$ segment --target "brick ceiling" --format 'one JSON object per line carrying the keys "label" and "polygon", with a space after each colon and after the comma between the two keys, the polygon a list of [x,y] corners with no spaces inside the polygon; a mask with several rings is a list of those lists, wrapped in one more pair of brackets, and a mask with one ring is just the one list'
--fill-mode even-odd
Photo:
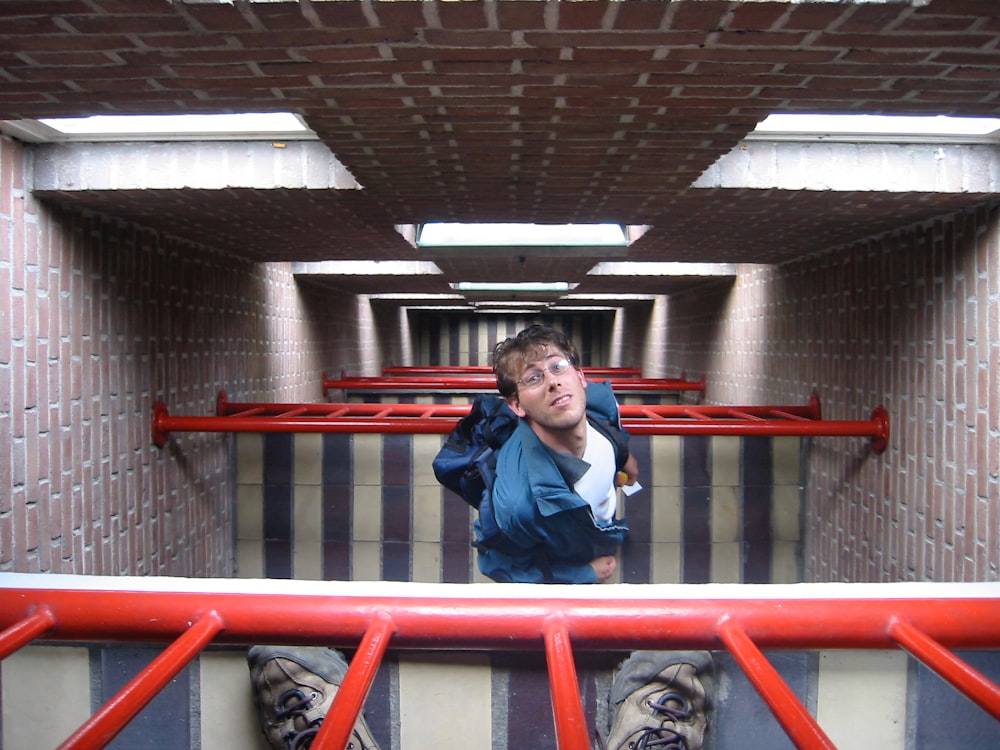
{"label": "brick ceiling", "polygon": [[[299,113],[364,189],[359,191],[215,190],[181,198],[175,191],[85,192],[48,197],[205,240],[207,226],[221,248],[258,260],[417,259],[417,251],[391,227],[430,221],[613,222],[652,227],[624,256],[604,259],[776,263],[991,200],[991,193],[913,190],[791,190],[691,187],[706,170],[737,147],[760,119],[773,112],[831,112],[1000,116],[1000,29],[995,0],[911,0],[900,2],[727,2],[719,0],[434,2],[430,0],[261,2],[190,0],[0,0],[0,120],[106,114],[290,111]],[[439,260],[445,278],[583,279],[599,258],[514,249]],[[596,291],[670,291],[661,279],[609,280],[585,282]],[[354,288],[359,291],[413,289],[417,282],[387,278]]]}

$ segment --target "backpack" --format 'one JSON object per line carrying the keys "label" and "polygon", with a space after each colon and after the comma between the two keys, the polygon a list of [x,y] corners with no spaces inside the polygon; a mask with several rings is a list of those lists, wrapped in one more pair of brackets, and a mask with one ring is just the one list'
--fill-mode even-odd
{"label": "backpack", "polygon": [[432,462],[433,471],[437,479],[442,485],[456,493],[474,508],[479,508],[485,491],[492,488],[496,459],[496,452],[511,435],[517,426],[519,418],[510,408],[503,397],[496,395],[479,395],[474,399],[469,414],[460,420]]}

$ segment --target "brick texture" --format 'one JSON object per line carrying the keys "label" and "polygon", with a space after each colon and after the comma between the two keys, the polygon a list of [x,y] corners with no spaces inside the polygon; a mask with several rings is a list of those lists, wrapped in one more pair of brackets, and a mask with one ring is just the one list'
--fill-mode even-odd
{"label": "brick texture", "polygon": [[918,225],[831,252],[776,267],[743,266],[735,284],[673,301],[668,307],[668,363],[707,375],[709,400],[722,403],[803,403],[813,389],[820,396],[824,419],[868,420],[874,407],[883,405],[890,414],[891,439],[885,453],[873,454],[867,438],[816,438],[810,449],[805,525],[807,578],[819,581],[991,581],[1000,579],[1000,335],[1000,207],[994,205]]}
{"label": "brick texture", "polygon": [[211,414],[220,389],[239,400],[318,400],[324,369],[360,367],[357,339],[354,302],[319,300],[311,289],[299,290],[287,264],[257,265],[93,213],[73,213],[35,200],[25,189],[25,154],[21,145],[0,139],[0,226],[4,239],[0,273],[6,293],[0,299],[0,434],[4,434],[0,462],[0,571],[113,574],[228,575],[232,568],[232,438],[210,434],[176,434],[162,451],[151,444],[153,403],[161,399],[174,414]]}

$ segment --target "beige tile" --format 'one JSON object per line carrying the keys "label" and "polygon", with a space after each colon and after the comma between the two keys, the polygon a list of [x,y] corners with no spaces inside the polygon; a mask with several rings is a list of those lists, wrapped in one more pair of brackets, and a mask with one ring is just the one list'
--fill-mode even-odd
{"label": "beige tile", "polygon": [[[651,436],[650,441],[651,467],[640,467],[640,472],[645,476],[651,476],[651,484],[658,486],[666,486],[677,487],[681,486],[681,469],[682,465],[681,436]],[[646,484],[646,480],[640,479],[641,483]]]}
{"label": "beige tile", "polygon": [[817,691],[817,721],[839,750],[859,750],[870,748],[882,750],[903,750],[906,746],[906,708],[908,655],[900,651],[866,651],[824,651],[820,655]]}
{"label": "beige tile", "polygon": [[300,433],[295,435],[294,442],[294,467],[293,482],[298,485],[320,485],[322,481],[322,460],[323,456],[322,443],[322,434],[316,433]]}
{"label": "beige tile", "polygon": [[653,495],[651,511],[651,538],[653,542],[680,542],[682,538],[681,514],[682,502],[681,488],[677,486],[657,486],[652,489]]}
{"label": "beige tile", "polygon": [[237,482],[247,484],[263,484],[263,435],[258,433],[238,433],[236,443]]}
{"label": "beige tile", "polygon": [[772,541],[772,566],[771,575],[773,583],[797,583],[802,582],[801,578],[799,556],[799,546],[797,541]]}
{"label": "beige tile", "polygon": [[801,437],[774,437],[772,443],[773,481],[775,485],[795,485],[799,484]]}
{"label": "beige tile", "polygon": [[247,750],[266,750],[269,746],[260,730],[251,687],[245,652],[238,651],[206,651],[201,654],[199,660],[200,687],[202,720],[201,725],[201,748],[243,748]]}
{"label": "beige tile", "polygon": [[711,485],[716,486],[736,486],[740,485],[741,455],[742,441],[740,437],[728,436],[712,436],[711,441]]}
{"label": "beige tile", "polygon": [[411,578],[415,581],[436,583],[441,581],[441,548],[439,544],[428,542],[421,542],[417,541],[412,544],[412,573]]}
{"label": "beige tile", "polygon": [[771,518],[772,534],[775,539],[789,541],[801,539],[801,500],[799,488],[794,486],[777,486],[772,489],[772,513]]}
{"label": "beige tile", "polygon": [[713,583],[742,583],[742,567],[743,551],[742,544],[738,542],[727,542],[725,543],[713,543],[711,547],[711,579]]}
{"label": "beige tile", "polygon": [[737,542],[742,538],[741,520],[741,506],[738,488],[734,486],[727,486],[713,485],[710,499],[711,511],[711,541],[716,542]]}
{"label": "beige tile", "polygon": [[296,484],[294,488],[293,515],[293,529],[295,544],[302,542],[316,542],[322,540],[322,490],[320,486]]}
{"label": "beige tile", "polygon": [[443,436],[432,433],[432,435],[413,435],[412,452],[413,459],[412,473],[414,486],[430,486],[439,488],[441,486],[434,475],[432,463],[442,444]]}
{"label": "beige tile", "polygon": [[263,540],[263,520],[264,490],[262,485],[238,484],[236,490],[236,518],[237,538],[248,540]]}
{"label": "beige tile", "polygon": [[262,540],[247,540],[239,539],[236,544],[237,578],[264,578],[264,565],[263,544]]}
{"label": "beige tile", "polygon": [[58,747],[91,717],[89,656],[87,648],[62,646],[28,646],[13,653],[2,662],[2,723],[2,747],[6,750],[23,750]]}
{"label": "beige tile", "polygon": [[297,580],[323,580],[323,548],[321,542],[313,541],[302,542],[297,540],[293,548],[293,578]]}
{"label": "beige tile", "polygon": [[442,503],[440,486],[429,487],[417,486],[413,488],[413,541],[436,542],[441,542],[442,514]]}
{"label": "beige tile", "polygon": [[382,486],[355,486],[353,494],[353,524],[352,529],[354,541],[381,541],[382,505]]}
{"label": "beige tile", "polygon": [[682,582],[681,571],[681,543],[653,543],[651,547],[651,583],[678,583]]}
{"label": "beige tile", "polygon": [[353,439],[352,455],[355,485],[382,485],[382,467],[381,463],[382,451],[382,440],[380,434],[354,434]]}
{"label": "beige tile", "polygon": [[352,580],[381,580],[381,542],[361,541],[355,540],[351,546],[351,561],[352,571],[351,576]]}
{"label": "beige tile", "polygon": [[488,654],[436,654],[402,655],[399,661],[400,739],[401,747],[416,750],[455,747],[458,737],[463,748],[492,748],[491,672]]}

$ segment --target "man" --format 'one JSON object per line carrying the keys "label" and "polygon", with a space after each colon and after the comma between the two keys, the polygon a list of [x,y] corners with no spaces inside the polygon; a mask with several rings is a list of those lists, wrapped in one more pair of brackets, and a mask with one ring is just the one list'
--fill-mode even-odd
{"label": "man", "polygon": [[[493,366],[499,390],[521,422],[498,452],[492,493],[483,501],[475,528],[479,568],[486,576],[501,582],[560,583],[593,583],[609,581],[617,567],[615,553],[629,532],[625,520],[617,520],[617,485],[637,483],[638,464],[628,451],[628,435],[621,429],[617,402],[608,383],[590,383],[580,369],[579,354],[566,334],[546,326],[534,325],[496,345]],[[484,514],[490,514],[501,534],[491,534]]]}
{"label": "man", "polygon": [[[521,422],[498,452],[494,485],[483,500],[475,527],[479,566],[485,575],[502,582],[591,583],[608,581],[616,571],[616,551],[629,532],[626,523],[616,520],[618,485],[637,486],[638,464],[628,450],[628,437],[620,425],[617,403],[608,383],[588,383],[580,369],[578,352],[565,333],[535,324],[499,344],[494,351],[494,370],[499,390]],[[686,750],[700,750],[706,730],[713,660],[707,652],[638,651],[619,666],[609,694],[609,724],[598,733],[599,750],[625,750],[657,746]],[[255,647],[247,655],[262,729],[274,750],[296,750],[310,746],[349,667],[340,652],[321,648]],[[355,725],[349,747],[358,750],[378,750],[362,714]]]}

